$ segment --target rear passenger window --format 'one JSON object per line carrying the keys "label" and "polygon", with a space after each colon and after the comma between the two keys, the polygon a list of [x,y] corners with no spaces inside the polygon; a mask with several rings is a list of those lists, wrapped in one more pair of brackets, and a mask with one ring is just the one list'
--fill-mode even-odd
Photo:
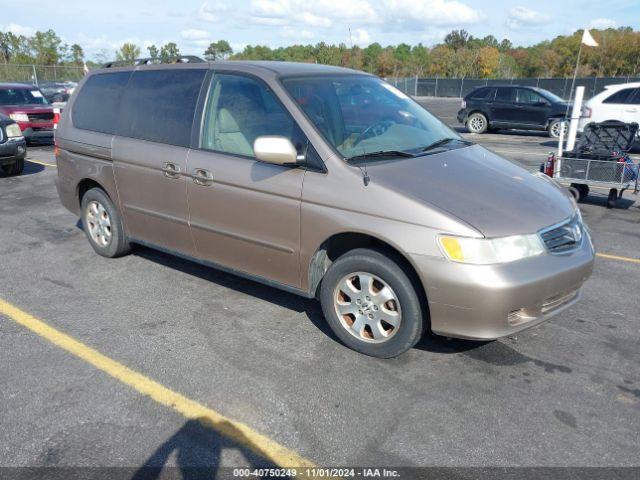
{"label": "rear passenger window", "polygon": [[284,109],[270,89],[263,83],[245,76],[229,74],[216,74],[213,79],[208,98],[202,128],[200,146],[202,148],[241,156],[254,157],[253,145],[256,138],[265,135],[275,135],[289,138],[300,154],[304,149],[306,141],[304,135],[288,112]]}
{"label": "rear passenger window", "polygon": [[496,101],[509,102],[514,102],[515,100],[515,89],[511,88],[498,88],[496,94]]}
{"label": "rear passenger window", "polygon": [[117,123],[118,111],[121,98],[130,76],[131,72],[116,72],[112,73],[97,74],[90,77],[80,90],[72,108],[72,124],[77,128],[108,134],[113,134]]}
{"label": "rear passenger window", "polygon": [[629,88],[623,89],[613,94],[604,100],[603,103],[614,104],[625,104],[627,100],[632,94],[635,89]]}
{"label": "rear passenger window", "polygon": [[173,69],[169,70],[146,70],[134,72],[123,97],[119,119],[120,126],[117,132],[121,136],[186,147],[189,147],[195,109],[203,79],[206,73],[205,69]]}
{"label": "rear passenger window", "polygon": [[492,94],[494,90],[495,89],[489,88],[481,88],[471,93],[470,98],[475,99],[481,100],[485,100],[489,99],[493,96]]}

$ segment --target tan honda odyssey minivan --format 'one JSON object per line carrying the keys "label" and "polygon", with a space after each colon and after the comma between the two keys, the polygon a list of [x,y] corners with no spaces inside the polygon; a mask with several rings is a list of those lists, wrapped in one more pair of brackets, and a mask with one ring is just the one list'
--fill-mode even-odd
{"label": "tan honda odyssey minivan", "polygon": [[541,323],[578,301],[581,287],[592,271],[595,250],[572,197],[551,180],[531,173],[462,138],[410,98],[377,77],[349,69],[282,62],[203,62],[187,57],[174,64],[109,65],[88,75],[72,95],[56,131],[59,195],[64,206],[80,215],[89,242],[97,253],[110,258],[128,253],[132,244],[150,246],[304,296],[319,298],[326,320],[342,342],[359,352],[379,357],[395,357],[415,345],[425,332],[470,339],[495,339]]}

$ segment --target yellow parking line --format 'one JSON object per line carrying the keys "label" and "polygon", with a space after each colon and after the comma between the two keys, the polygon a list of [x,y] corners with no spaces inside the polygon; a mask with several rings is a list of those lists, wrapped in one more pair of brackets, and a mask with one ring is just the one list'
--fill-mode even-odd
{"label": "yellow parking line", "polygon": [[28,162],[38,164],[45,166],[57,168],[57,165],[39,161],[30,159],[24,159]]}
{"label": "yellow parking line", "polygon": [[[7,302],[0,298],[0,314],[7,317],[55,345],[68,352],[159,403],[176,411],[188,419],[195,419],[214,429],[222,435],[251,450],[262,457],[283,468],[292,467],[305,468],[315,466],[311,461],[240,422],[232,420],[217,412],[168,388],[108,357]],[[304,473],[299,471],[298,475]]]}
{"label": "yellow parking line", "polygon": [[631,263],[635,263],[640,264],[640,259],[614,255],[609,254],[597,253],[596,256],[607,259],[617,260]]}

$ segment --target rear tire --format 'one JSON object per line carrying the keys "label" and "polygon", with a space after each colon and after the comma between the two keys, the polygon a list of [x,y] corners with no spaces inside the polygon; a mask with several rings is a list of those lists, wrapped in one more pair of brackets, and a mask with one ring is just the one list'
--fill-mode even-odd
{"label": "rear tire", "polygon": [[320,291],[320,299],[325,318],[336,336],[347,346],[363,354],[381,358],[389,358],[398,356],[414,346],[422,337],[425,326],[420,298],[409,276],[400,265],[379,251],[361,248],[353,250],[338,258],[331,266],[323,278]]}
{"label": "rear tire", "polygon": [[485,115],[477,112],[470,115],[467,119],[466,126],[470,133],[474,133],[479,134],[485,133],[489,127],[489,123]]}
{"label": "rear tire", "polygon": [[18,175],[22,173],[24,169],[24,158],[18,160],[12,164],[2,166],[2,170],[4,174],[10,176],[14,175]]}
{"label": "rear tire", "polygon": [[129,253],[130,247],[120,215],[113,203],[105,192],[99,188],[92,188],[86,192],[81,201],[81,209],[83,228],[88,240],[95,252],[104,257],[115,258]]}

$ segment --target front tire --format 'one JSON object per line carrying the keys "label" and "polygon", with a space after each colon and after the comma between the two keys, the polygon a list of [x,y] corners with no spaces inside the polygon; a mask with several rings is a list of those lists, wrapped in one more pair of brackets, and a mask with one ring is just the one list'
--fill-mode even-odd
{"label": "front tire", "polygon": [[101,188],[92,188],[86,192],[81,201],[81,207],[83,227],[88,240],[95,252],[104,257],[113,258],[121,256],[130,251],[130,246],[125,234],[120,214],[107,194]]}
{"label": "front tire", "polygon": [[474,133],[479,134],[485,133],[489,128],[489,124],[488,120],[484,114],[476,112],[472,114],[468,117],[466,126],[470,133]]}
{"label": "front tire", "polygon": [[398,356],[414,346],[422,337],[425,323],[420,299],[410,278],[404,270],[389,257],[375,250],[367,249],[355,249],[338,258],[331,266],[322,280],[320,298],[324,315],[333,331],[345,345],[363,354],[381,358],[389,358]]}

